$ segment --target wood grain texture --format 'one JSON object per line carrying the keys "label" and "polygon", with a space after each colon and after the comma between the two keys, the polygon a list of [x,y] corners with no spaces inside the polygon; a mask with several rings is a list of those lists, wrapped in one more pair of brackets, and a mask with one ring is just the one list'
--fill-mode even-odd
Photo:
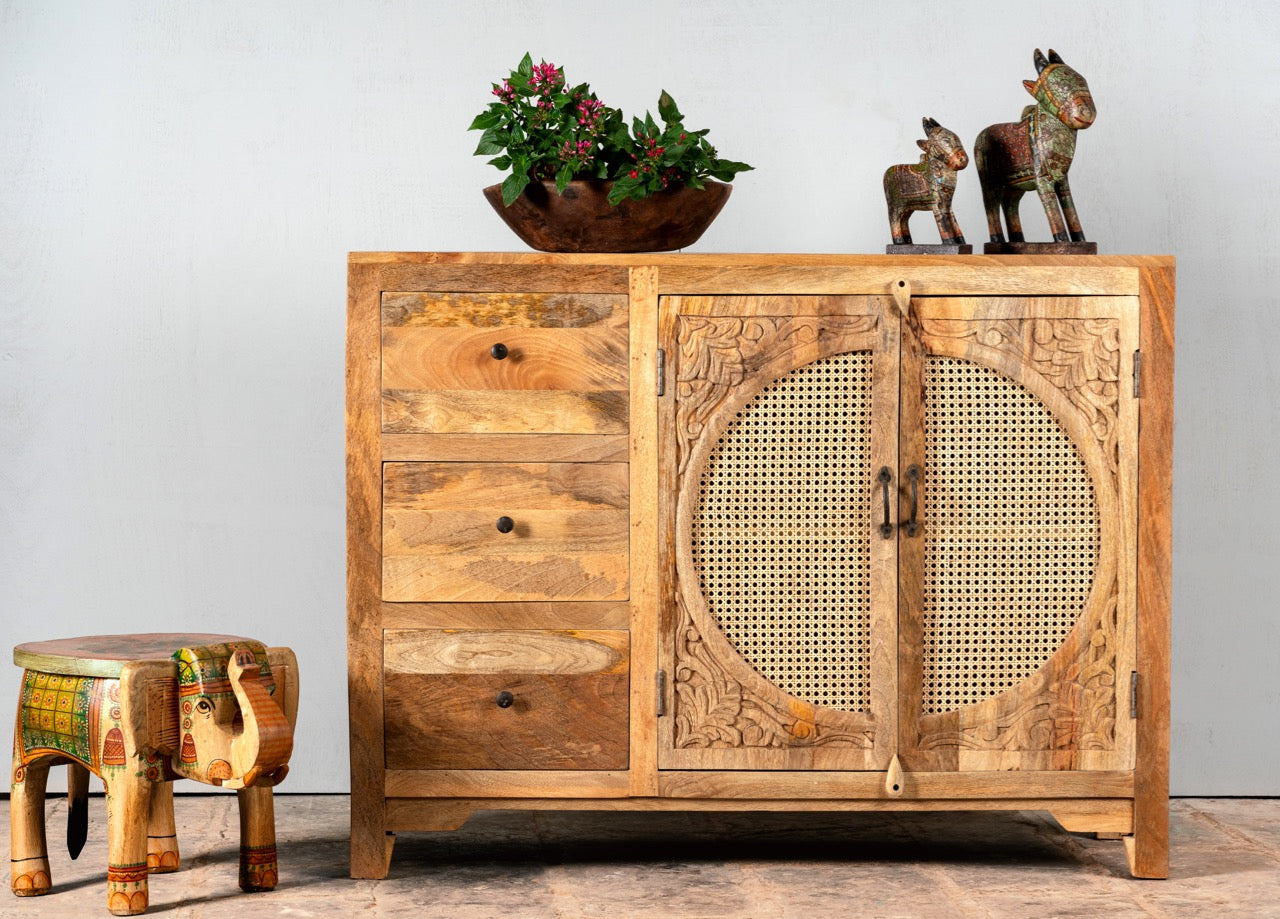
{"label": "wood grain texture", "polygon": [[658,272],[651,268],[638,268],[630,270],[630,378],[629,532],[631,616],[630,629],[632,662],[630,698],[631,795],[653,795],[657,789],[657,719],[656,674],[659,668],[658,645],[660,590],[658,567],[659,552],[657,376],[660,304],[657,296]]}
{"label": "wood grain texture", "polygon": [[[619,672],[572,674],[479,673],[427,675],[387,671],[386,676],[386,764],[389,769],[433,768],[446,769],[623,769],[627,768],[629,675],[625,667]],[[509,692],[515,699],[509,707],[499,707],[495,700],[500,692]]]}
{"label": "wood grain texture", "polygon": [[388,870],[389,848],[386,839],[383,790],[383,723],[380,603],[381,597],[381,537],[380,358],[379,354],[381,275],[380,266],[353,264],[349,267],[346,374],[347,590],[347,639],[351,791],[351,876],[358,878],[382,878]]}
{"label": "wood grain texture", "polygon": [[629,439],[623,435],[479,434],[383,434],[382,441],[382,459],[386,461],[487,462],[497,458],[515,462],[627,462]]}
{"label": "wood grain texture", "polygon": [[628,668],[628,635],[627,631],[517,630],[490,631],[449,629],[445,630],[388,630],[384,632],[384,666],[388,672],[412,674],[563,674],[622,673]]}
{"label": "wood grain texture", "polygon": [[501,798],[513,801],[522,798],[608,798],[627,797],[629,788],[629,775],[624,771],[564,770],[494,770],[472,769],[458,770],[413,768],[405,770],[388,770],[385,795],[403,804],[405,799],[422,796],[441,798]]}
{"label": "wood grain texture", "polygon": [[[1135,453],[1122,436],[1121,404],[1133,399],[1121,384],[1121,343],[1135,341],[1136,302],[1131,298],[1094,298],[1092,317],[1082,318],[1085,305],[1028,298],[1013,304],[984,300],[975,302],[976,310],[1006,317],[1020,304],[1028,316],[1073,316],[1060,318],[962,320],[960,301],[946,302],[939,320],[930,304],[919,311],[925,353],[968,360],[993,369],[1035,395],[1058,421],[1088,468],[1101,529],[1092,589],[1073,630],[1044,666],[1015,688],[955,711],[921,717],[917,734],[903,739],[911,768],[1012,769],[1120,769],[1132,764],[1131,751],[1118,742],[1119,680],[1133,627],[1133,606],[1119,606],[1120,596],[1131,597],[1132,543],[1127,541],[1122,509],[1133,504],[1121,497],[1121,486],[1133,487],[1129,468]],[[907,641],[903,646],[910,680],[903,704],[918,706],[921,642]],[[1042,600],[1021,600],[1015,591],[999,597],[989,628],[1002,627],[1009,613],[1029,603],[1038,610]],[[1005,525],[1030,540],[1043,524],[1039,519],[1018,522],[1012,509]],[[926,541],[952,538],[940,520],[926,521]],[[939,470],[922,452],[926,489]],[[1043,576],[1040,566],[1031,566],[1023,575],[1029,589]],[[978,480],[1018,472],[994,466]],[[980,454],[996,462],[988,443]]]}
{"label": "wood grain texture", "polygon": [[[732,255],[558,255],[542,253],[352,253],[352,291],[363,276],[376,339],[351,353],[376,360],[380,337],[403,387],[366,372],[362,409],[375,417],[361,469],[374,545],[358,519],[350,558],[374,560],[366,605],[352,604],[353,856],[357,853],[356,736],[377,721],[376,803],[358,819],[380,835],[366,837],[364,861],[385,873],[391,829],[455,827],[477,808],[924,810],[1044,808],[1072,831],[1126,833],[1135,876],[1167,874],[1169,513],[1171,439],[1173,260],[1165,257]],[[680,473],[702,433],[675,417],[682,386],[708,378],[733,391],[772,368],[717,356],[691,381],[679,380],[679,318],[715,324],[754,314],[780,330],[815,320],[826,336],[847,320],[850,299],[868,300],[891,321],[931,339],[914,354],[918,365],[941,338],[944,353],[986,361],[1008,376],[1029,360],[1049,383],[1046,403],[1074,439],[1086,440],[1115,500],[1105,497],[1113,605],[1093,603],[1095,624],[1066,640],[1066,671],[1046,664],[1023,707],[990,700],[925,726],[954,739],[903,765],[901,798],[888,794],[883,771],[853,772],[875,762],[858,749],[859,763],[814,746],[775,750],[769,763],[743,760],[732,747],[705,749],[697,772],[672,768],[678,698],[668,683],[667,716],[657,716],[655,668],[678,681],[677,650],[691,635],[678,598],[691,576],[672,576],[687,539],[678,532]],[[530,507],[523,521],[550,540],[522,561],[487,519],[516,512],[487,508],[466,467],[537,466],[511,480],[515,497],[535,494],[518,481],[552,480],[551,466],[618,466],[609,489],[624,500],[582,503],[571,486],[568,506]],[[1138,406],[1117,398],[1132,370],[1131,333],[1121,330],[1116,360],[1103,376],[1081,373],[1084,338],[1037,335],[1038,324],[1077,326],[1109,314],[1109,303],[1142,297],[1143,399],[1136,500],[1130,465]],[[455,578],[459,556],[481,566],[457,583],[449,600],[417,593],[378,595],[383,545],[379,459],[395,465],[451,467],[459,476],[439,490],[461,496],[451,508],[432,505],[422,479],[387,502],[388,545],[407,552],[406,582]],[[876,693],[888,701],[886,758],[920,738],[919,700],[906,674],[916,624],[906,602],[897,638],[882,642]],[[631,657],[623,672],[610,672],[593,656],[565,652],[556,633],[614,632]],[[897,485],[916,445],[889,407],[876,402]],[[497,730],[496,681],[510,676],[535,715]],[[876,563],[892,600],[921,589],[901,534],[901,563]],[[905,419],[922,400],[910,346],[903,341],[896,393]],[[505,344],[555,355],[544,365],[487,359],[493,329]],[[567,579],[521,568],[530,557],[588,566]],[[1135,665],[1141,674],[1138,722],[1127,722],[1127,676]],[[473,655],[472,640],[442,637],[459,629],[488,631],[493,645]],[[911,289],[910,309],[896,311],[884,292],[900,279]],[[667,395],[656,395],[658,346],[667,349]],[[404,643],[392,633],[385,669],[380,648],[384,629],[415,631]],[[595,579],[612,583],[611,594],[583,593],[572,585]],[[551,634],[549,641],[518,644],[507,633],[525,630]],[[1016,327],[1018,347],[991,346],[991,340]],[[970,322],[973,335],[936,334],[953,322]],[[1026,731],[1048,705],[1051,731]],[[384,388],[392,428],[378,438]],[[791,359],[816,360],[812,343],[800,343]],[[1088,701],[1087,671],[1097,677],[1099,705]],[[908,513],[908,491],[898,486],[897,520]],[[755,341],[755,329],[743,327],[724,341]],[[499,592],[519,582],[540,585],[529,594]],[[1085,736],[1110,738],[1107,749],[1090,749]],[[360,663],[376,663],[377,673],[357,679]],[[606,567],[591,558],[604,545],[611,560]],[[574,514],[594,514],[594,522],[579,529]],[[383,747],[383,726],[403,736]],[[569,709],[585,698],[596,699],[579,715]],[[602,320],[602,302],[624,304]],[[376,692],[379,708],[356,706]],[[503,654],[523,670],[503,671]],[[444,722],[442,739],[422,741]]]}
{"label": "wood grain texture", "polygon": [[[388,463],[383,470],[383,598],[390,601],[537,600],[556,598],[587,600],[626,599],[628,587],[628,470],[625,464],[499,464]],[[496,528],[497,519],[509,516],[515,528],[505,534]]]}
{"label": "wood grain texture", "polygon": [[13,663],[21,668],[56,674],[118,678],[125,661],[167,660],[177,651],[185,647],[197,647],[202,645],[239,642],[248,640],[238,636],[209,633],[139,633],[135,634],[88,636],[23,643],[13,648]]}
{"label": "wood grain texture", "polygon": [[814,799],[865,798],[895,801],[917,798],[940,799],[994,799],[1007,796],[1045,799],[1083,797],[1096,798],[1130,798],[1134,791],[1133,772],[1042,772],[958,773],[903,772],[903,789],[895,796],[885,789],[884,773],[812,771],[772,772],[721,771],[679,772],[662,773],[660,794],[669,797],[764,799]]}
{"label": "wood grain texture", "polygon": [[[429,830],[442,828],[438,808],[446,808],[447,815],[486,810],[603,811],[616,812],[868,812],[975,811],[1047,811],[1073,833],[1112,829],[1120,833],[1132,826],[1132,803],[1121,799],[1097,798],[892,799],[835,798],[831,799],[746,800],[711,798],[628,798],[583,788],[579,797],[527,797],[389,798],[388,816],[397,830]],[[434,790],[442,786],[432,783],[425,786],[413,785]],[[460,776],[477,773],[453,773]]]}
{"label": "wood grain texture", "polygon": [[[626,433],[627,365],[627,297],[562,293],[397,293],[382,294],[382,350],[383,430],[390,433]],[[499,359],[490,354],[496,345],[506,349]]]}
{"label": "wood grain texture", "polygon": [[[723,437],[751,399],[777,378],[817,360],[847,352],[873,352],[879,342],[878,318],[865,299],[845,299],[843,315],[799,316],[785,314],[795,302],[783,300],[775,317],[773,298],[734,301],[743,308],[743,316],[684,317],[685,297],[667,300],[678,315],[670,373],[675,392],[672,445],[664,448],[664,463],[677,470],[673,570],[666,575],[675,586],[677,640],[671,665],[673,732],[671,746],[659,751],[662,768],[801,768],[821,762],[816,768],[870,768],[891,755],[877,740],[892,722],[891,695],[871,694],[869,709],[856,712],[824,707],[780,690],[746,660],[723,631],[711,609],[692,551],[694,521],[705,485],[701,477]],[[892,645],[892,637],[881,634],[896,618],[882,610],[871,612],[871,645]],[[742,525],[723,537],[731,542],[770,536]],[[782,610],[804,607],[804,600],[780,600]],[[871,676],[872,685],[887,685],[884,673]],[[820,300],[814,307],[831,313],[834,304]],[[885,659],[872,653],[872,668]]]}
{"label": "wood grain texture", "polygon": [[1142,389],[1138,467],[1138,558],[1136,659],[1139,675],[1136,774],[1138,788],[1132,844],[1127,841],[1131,871],[1135,877],[1163,878],[1168,876],[1169,815],[1168,811],[1170,696],[1170,650],[1172,578],[1172,519],[1175,270],[1173,264],[1142,271],[1141,351]]}
{"label": "wood grain texture", "polygon": [[567,629],[571,630],[628,629],[631,607],[625,602],[530,601],[497,603],[383,603],[382,608],[383,625],[386,630],[443,628],[496,630],[511,629]]}

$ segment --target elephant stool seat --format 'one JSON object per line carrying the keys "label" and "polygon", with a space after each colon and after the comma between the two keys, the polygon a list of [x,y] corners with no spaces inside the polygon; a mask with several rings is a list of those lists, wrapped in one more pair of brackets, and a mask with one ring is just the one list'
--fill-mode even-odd
{"label": "elephant stool seat", "polygon": [[87,838],[89,772],[98,775],[106,788],[108,846],[107,907],[114,915],[135,915],[148,909],[148,874],[175,871],[180,867],[173,806],[172,782],[183,777],[236,790],[241,815],[240,886],[244,891],[273,890],[277,877],[272,787],[284,779],[292,751],[298,692],[297,662],[293,652],[237,636],[195,633],[159,633],[83,637],[22,644],[14,648],[14,664],[24,668],[14,745],[11,805],[11,887],[16,896],[38,896],[51,890],[44,807],[48,772],[54,765],[68,765],[68,847],[74,860]]}

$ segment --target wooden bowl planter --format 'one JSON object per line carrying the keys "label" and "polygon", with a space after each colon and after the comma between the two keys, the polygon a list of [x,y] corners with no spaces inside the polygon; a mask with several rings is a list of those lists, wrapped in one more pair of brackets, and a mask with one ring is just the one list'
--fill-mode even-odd
{"label": "wooden bowl planter", "polygon": [[696,242],[724,206],[732,189],[730,185],[707,179],[705,189],[682,187],[661,192],[641,200],[626,200],[611,206],[606,198],[613,183],[600,180],[572,180],[561,195],[556,193],[554,181],[532,182],[509,207],[503,205],[500,184],[484,188],[485,197],[508,226],[531,248],[551,252],[652,252],[682,249]]}

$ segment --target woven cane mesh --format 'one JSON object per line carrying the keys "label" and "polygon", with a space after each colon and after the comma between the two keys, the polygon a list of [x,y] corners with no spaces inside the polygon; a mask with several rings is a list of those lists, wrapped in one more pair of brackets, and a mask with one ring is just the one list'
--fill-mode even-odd
{"label": "woven cane mesh", "polygon": [[923,713],[948,712],[1006,691],[1039,669],[1062,643],[1084,609],[1090,593],[1099,550],[1100,524],[1090,477],[1077,448],[1041,401],[1019,384],[977,364],[953,358],[928,357],[925,372],[925,469],[924,488],[925,551],[923,645]]}
{"label": "woven cane mesh", "polygon": [[700,477],[698,504],[692,522],[692,551],[706,603],[727,637],[745,660],[780,689],[812,703],[853,712],[869,708],[869,528],[871,480],[870,437],[872,353],[848,352],[805,365],[772,382],[738,413],[713,451]]}

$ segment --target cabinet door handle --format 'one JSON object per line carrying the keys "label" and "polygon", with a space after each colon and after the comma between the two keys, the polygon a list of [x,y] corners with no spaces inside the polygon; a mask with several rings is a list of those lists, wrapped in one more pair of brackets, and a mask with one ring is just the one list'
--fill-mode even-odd
{"label": "cabinet door handle", "polygon": [[908,537],[916,536],[921,526],[917,523],[919,482],[921,477],[921,469],[917,464],[911,464],[907,470],[907,477],[910,484],[911,494],[911,500],[910,519],[904,524]]}
{"label": "cabinet door handle", "polygon": [[883,497],[883,522],[880,526],[880,532],[883,538],[887,539],[892,536],[893,530],[890,518],[890,491],[889,487],[892,477],[890,469],[886,466],[881,468],[876,480],[881,484]]}
{"label": "cabinet door handle", "polygon": [[510,533],[514,528],[514,522],[512,518],[504,515],[499,517],[496,522],[496,529],[501,533]]}
{"label": "cabinet door handle", "polygon": [[509,348],[503,343],[499,342],[492,345],[489,351],[491,357],[496,360],[503,360],[507,358],[509,354]]}
{"label": "cabinet door handle", "polygon": [[495,701],[496,705],[501,708],[508,708],[512,706],[514,702],[514,697],[511,692],[504,690],[497,694]]}

